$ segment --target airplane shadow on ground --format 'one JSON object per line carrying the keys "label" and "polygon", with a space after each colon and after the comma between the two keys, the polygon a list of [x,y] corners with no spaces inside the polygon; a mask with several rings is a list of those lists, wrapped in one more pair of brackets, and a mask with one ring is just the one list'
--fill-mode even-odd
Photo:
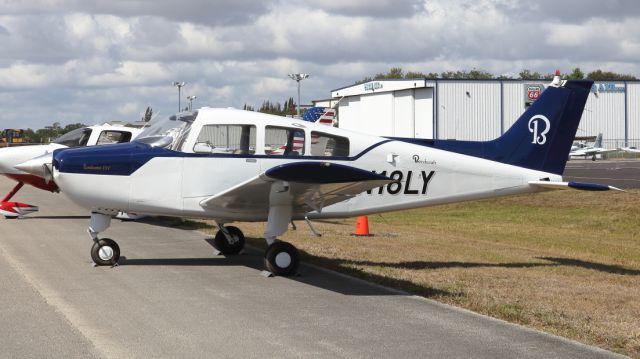
{"label": "airplane shadow on ground", "polygon": [[77,216],[72,215],[66,216],[63,215],[59,216],[36,216],[30,215],[30,216],[19,219],[22,220],[27,220],[48,219],[64,220],[85,219],[89,219],[92,217],[86,215],[82,216]]}
{"label": "airplane shadow on ground", "polygon": [[[402,292],[389,290],[381,286],[375,285],[367,282],[379,283],[392,288],[404,288],[412,293],[429,298],[438,297],[452,297],[465,295],[461,292],[452,292],[400,279],[396,279],[373,274],[356,267],[363,266],[417,270],[430,270],[452,268],[511,268],[515,269],[545,267],[571,266],[584,268],[617,275],[640,275],[640,270],[626,268],[615,265],[611,265],[568,258],[544,257],[535,257],[548,262],[526,262],[492,263],[449,261],[417,261],[392,263],[388,262],[360,261],[333,259],[312,256],[301,250],[302,264],[299,276],[286,277],[291,280],[346,295],[407,295]],[[265,269],[262,250],[248,244],[243,255],[231,256],[220,256],[196,258],[157,258],[131,259],[122,256],[119,264],[123,266],[245,266],[260,271]],[[305,265],[305,262],[319,263],[322,267],[346,269],[349,276],[364,280],[354,280],[349,277],[324,271],[313,266]],[[213,238],[204,238],[208,243],[213,246]]]}
{"label": "airplane shadow on ground", "polygon": [[596,270],[602,272],[613,274],[626,275],[640,275],[640,270],[635,269],[631,269],[616,265],[612,265],[586,261],[570,258],[542,257],[537,257],[537,258],[553,262],[557,265],[580,267],[586,269]]}
{"label": "airplane shadow on ground", "polygon": [[[318,269],[314,266],[304,265],[309,255],[301,250],[302,264],[299,271],[299,275],[287,277],[287,279],[346,295],[364,296],[371,295],[407,295],[401,292],[390,290],[379,285],[372,284],[369,282],[381,283],[390,287],[401,288],[417,288],[416,284],[403,280],[387,278],[355,270],[351,270],[350,276],[366,279],[367,281],[352,278]],[[244,252],[240,255],[230,256],[218,256],[195,258],[135,258],[120,257],[119,266],[245,266],[262,272],[265,268],[262,249],[247,245]],[[459,293],[454,293],[426,286],[419,286],[419,290],[414,292],[426,297],[459,295]],[[213,246],[213,238],[205,238],[206,242]]]}
{"label": "airplane shadow on ground", "polygon": [[586,261],[570,258],[548,257],[534,257],[537,259],[547,261],[551,263],[522,262],[500,263],[486,263],[453,261],[449,262],[427,261],[400,262],[396,263],[366,261],[344,261],[352,265],[373,266],[403,269],[416,269],[414,270],[427,269],[458,268],[478,268],[482,267],[493,268],[525,268],[548,267],[568,266],[584,268],[612,274],[627,275],[640,275],[640,270],[626,268],[621,266]]}

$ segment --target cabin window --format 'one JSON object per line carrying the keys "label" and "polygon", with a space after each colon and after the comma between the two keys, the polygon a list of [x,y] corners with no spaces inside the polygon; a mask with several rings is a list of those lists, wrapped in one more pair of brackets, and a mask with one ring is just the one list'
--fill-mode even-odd
{"label": "cabin window", "polygon": [[124,131],[114,131],[108,130],[106,131],[102,131],[98,139],[97,144],[98,145],[106,144],[110,144],[125,143],[130,141],[132,136],[130,132]]}
{"label": "cabin window", "polygon": [[313,131],[311,134],[311,155],[314,156],[339,157],[344,157],[349,156],[349,142],[348,138]]}
{"label": "cabin window", "polygon": [[213,153],[236,154],[254,154],[256,146],[256,127],[252,125],[204,125],[194,146],[194,152],[199,153]]}
{"label": "cabin window", "polygon": [[267,126],[265,132],[265,154],[270,155],[276,155],[299,156],[303,155],[305,150],[305,134],[303,130],[290,128]]}

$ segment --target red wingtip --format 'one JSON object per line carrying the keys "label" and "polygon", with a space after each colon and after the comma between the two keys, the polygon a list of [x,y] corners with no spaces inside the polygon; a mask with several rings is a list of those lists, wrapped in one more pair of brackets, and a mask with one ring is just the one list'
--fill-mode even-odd
{"label": "red wingtip", "polygon": [[555,74],[555,76],[560,76],[561,74],[560,70],[558,69],[556,69]]}

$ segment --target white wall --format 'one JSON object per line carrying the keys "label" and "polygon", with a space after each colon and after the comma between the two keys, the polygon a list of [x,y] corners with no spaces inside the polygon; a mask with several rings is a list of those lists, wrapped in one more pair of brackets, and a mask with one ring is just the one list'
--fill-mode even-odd
{"label": "white wall", "polygon": [[490,82],[480,81],[440,81],[437,92],[438,100],[438,122],[437,127],[439,139],[475,140],[488,140],[500,136],[500,83],[494,81]]}
{"label": "white wall", "polygon": [[640,148],[640,83],[628,83],[627,86],[628,95],[627,96],[628,108],[629,138],[631,140],[628,145],[633,146]]}
{"label": "white wall", "polygon": [[[611,147],[622,146],[625,135],[625,97],[623,92],[601,92],[596,95],[592,91],[588,98],[576,136],[594,136],[600,133],[603,133],[604,147]],[[624,83],[620,82],[617,86],[624,86]]]}
{"label": "white wall", "polygon": [[415,129],[414,122],[415,114],[414,107],[415,109],[414,90],[402,90],[394,92],[394,113],[393,130],[392,135],[398,137],[414,137]]}
{"label": "white wall", "polygon": [[503,126],[504,133],[508,130],[525,111],[524,91],[524,86],[523,82],[511,82],[505,81],[503,84]]}
{"label": "white wall", "polygon": [[430,88],[415,89],[414,123],[414,130],[415,128],[414,136],[408,136],[411,137],[427,139],[432,139],[434,134],[433,123],[433,89]]}

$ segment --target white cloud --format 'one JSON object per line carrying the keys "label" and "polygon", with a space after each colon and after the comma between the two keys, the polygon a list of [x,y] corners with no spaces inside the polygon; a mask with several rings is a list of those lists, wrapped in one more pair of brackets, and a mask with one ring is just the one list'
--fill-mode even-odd
{"label": "white cloud", "polygon": [[123,1],[40,0],[0,2],[0,105],[3,109],[2,123],[16,127],[43,126],[54,121],[95,123],[125,117],[137,119],[148,105],[166,116],[177,109],[177,91],[170,83],[177,80],[188,82],[183,95],[197,95],[196,106],[242,106],[245,102],[258,107],[263,100],[282,101],[296,94],[296,85],[286,75],[293,72],[312,73],[302,86],[302,102],[328,97],[329,91],[396,66],[412,71],[431,72],[477,68],[500,74],[516,74],[524,68],[547,73],[558,67],[567,72],[578,66],[587,71],[601,69],[640,75],[640,17],[640,2],[623,0],[593,3],[575,0],[526,2],[511,0],[413,0],[393,1],[281,0],[257,3],[246,0],[160,2],[151,0]]}

